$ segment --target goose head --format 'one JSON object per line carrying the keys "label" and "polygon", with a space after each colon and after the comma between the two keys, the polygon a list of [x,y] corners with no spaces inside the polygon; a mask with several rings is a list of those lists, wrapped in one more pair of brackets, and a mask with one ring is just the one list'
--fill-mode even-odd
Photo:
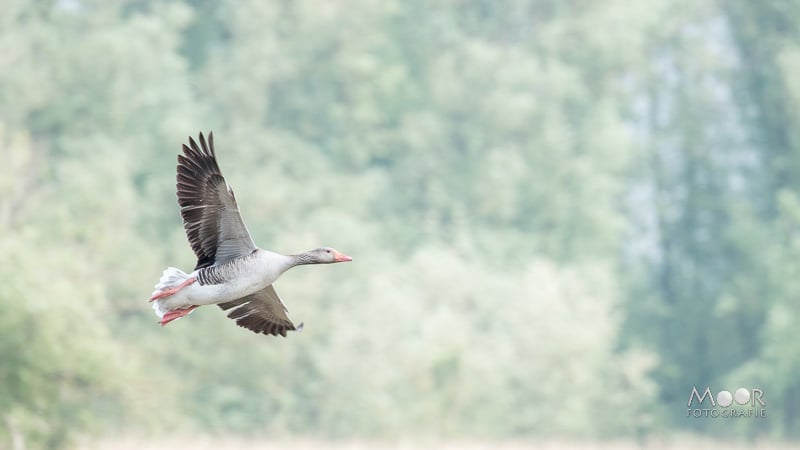
{"label": "goose head", "polygon": [[327,264],[332,263],[352,261],[351,257],[343,254],[332,248],[328,247],[321,247],[316,249],[294,256],[298,265],[303,264]]}

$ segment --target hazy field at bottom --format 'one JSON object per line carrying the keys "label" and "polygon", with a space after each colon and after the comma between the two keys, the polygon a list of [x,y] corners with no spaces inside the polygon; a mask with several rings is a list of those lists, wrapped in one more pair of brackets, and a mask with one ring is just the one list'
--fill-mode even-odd
{"label": "hazy field at bottom", "polygon": [[681,438],[665,440],[651,440],[641,443],[632,441],[596,442],[564,441],[516,441],[420,440],[391,442],[362,440],[340,440],[329,441],[297,438],[252,440],[218,437],[199,437],[175,436],[152,439],[134,437],[108,438],[84,443],[78,446],[78,450],[179,450],[183,449],[202,450],[262,450],[273,449],[296,450],[306,449],[311,450],[323,449],[340,450],[405,450],[418,449],[469,450],[488,449],[511,450],[536,449],[547,450],[692,450],[725,448],[727,450],[761,449],[766,450],[800,450],[800,444],[795,444],[768,442],[741,442],[719,441],[707,438]]}

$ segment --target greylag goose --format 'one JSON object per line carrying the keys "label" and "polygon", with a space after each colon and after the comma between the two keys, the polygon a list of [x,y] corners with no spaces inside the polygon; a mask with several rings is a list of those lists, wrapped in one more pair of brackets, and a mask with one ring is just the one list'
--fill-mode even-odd
{"label": "greylag goose", "polygon": [[254,243],[240,215],[233,191],[223,177],[216,160],[212,132],[208,136],[208,142],[200,132],[199,144],[189,136],[189,145],[183,145],[183,155],[178,155],[177,178],[177,195],[186,235],[198,261],[194,270],[188,274],[177,268],[170,267],[165,270],[150,299],[162,326],[186,315],[201,305],[216,304],[224,310],[231,310],[227,317],[235,320],[236,324],[257,333],[286,336],[287,331],[302,328],[302,324],[296,328],[288,316],[286,308],[272,285],[285,271],[298,265],[335,263],[349,261],[353,259],[329,247],[318,248],[301,254],[285,255],[258,248]]}

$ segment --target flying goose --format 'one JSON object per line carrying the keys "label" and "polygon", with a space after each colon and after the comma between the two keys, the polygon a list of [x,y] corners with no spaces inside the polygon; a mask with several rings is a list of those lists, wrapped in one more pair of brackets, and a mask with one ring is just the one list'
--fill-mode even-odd
{"label": "flying goose", "polygon": [[208,136],[208,142],[200,132],[199,144],[189,136],[189,146],[183,144],[183,155],[178,154],[177,179],[177,196],[188,241],[197,257],[197,263],[191,274],[170,266],[165,270],[150,299],[162,326],[186,315],[201,305],[216,304],[224,310],[231,310],[227,317],[235,320],[236,324],[257,333],[286,336],[288,330],[302,329],[302,323],[297,328],[287,315],[287,310],[272,285],[285,271],[297,265],[322,264],[351,261],[352,258],[326,246],[295,255],[284,255],[259,248],[254,243],[240,215],[233,191],[223,177],[216,160],[212,132]]}

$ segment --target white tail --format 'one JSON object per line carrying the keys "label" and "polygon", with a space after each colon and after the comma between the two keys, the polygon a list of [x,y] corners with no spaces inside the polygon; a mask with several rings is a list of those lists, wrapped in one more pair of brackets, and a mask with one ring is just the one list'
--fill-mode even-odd
{"label": "white tail", "polygon": [[189,276],[188,274],[177,268],[173,267],[169,267],[164,270],[158,284],[155,285],[155,290],[152,295],[154,295],[166,289],[177,286],[184,282]]}
{"label": "white tail", "polygon": [[[188,279],[189,275],[177,268],[173,267],[169,267],[164,270],[158,284],[155,285],[155,289],[151,295],[151,298],[156,296],[164,290],[178,286]],[[170,310],[163,307],[161,300],[155,300],[152,305],[156,314],[159,318],[163,318],[164,314]]]}

